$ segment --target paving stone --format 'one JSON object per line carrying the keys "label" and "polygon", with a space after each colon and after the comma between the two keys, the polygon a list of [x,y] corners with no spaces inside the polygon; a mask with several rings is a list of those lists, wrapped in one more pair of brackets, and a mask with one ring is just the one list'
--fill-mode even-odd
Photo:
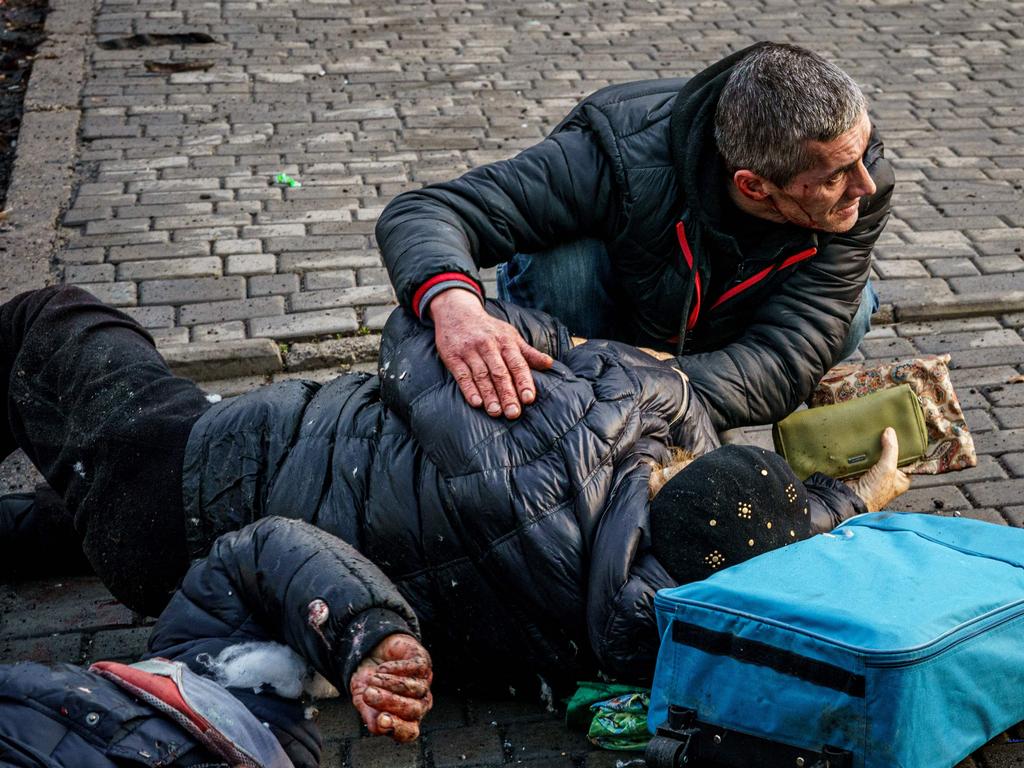
{"label": "paving stone", "polygon": [[156,259],[147,261],[129,262],[121,262],[117,268],[118,278],[122,280],[139,281],[150,280],[162,278],[179,278],[212,277],[220,276],[222,272],[222,263],[220,257],[209,256],[179,259]]}
{"label": "paving stone", "polygon": [[358,329],[358,321],[354,310],[349,308],[340,308],[311,313],[295,313],[280,317],[255,318],[249,322],[250,334],[255,337],[267,337],[282,340],[306,338],[337,333],[352,333]]}
{"label": "paving stone", "polygon": [[251,277],[248,282],[248,291],[250,295],[255,296],[279,295],[286,296],[299,290],[299,275],[290,273],[282,273]]}
{"label": "paving stone", "polygon": [[235,276],[219,277],[142,281],[139,286],[141,304],[167,304],[174,305],[187,304],[199,301],[215,301],[235,299],[244,299],[246,294],[244,277]]}
{"label": "paving stone", "polygon": [[1019,258],[1013,269],[1001,274],[950,278],[948,282],[957,294],[980,294],[984,295],[1005,293],[1009,291],[1019,291],[1024,290],[1024,272],[1019,272],[1021,263]]}
{"label": "paving stone", "polygon": [[567,730],[561,721],[548,721],[536,723],[513,723],[506,731],[506,739],[513,761],[544,757],[553,758],[573,755],[588,751],[588,742],[583,734]]}
{"label": "paving stone", "polygon": [[292,311],[299,312],[325,308],[360,306],[370,304],[388,304],[394,301],[394,295],[390,286],[363,286],[353,288],[304,292],[292,294],[289,298],[289,305]]}
{"label": "paving stone", "polygon": [[964,408],[964,418],[972,433],[978,433],[994,431],[999,428],[991,414],[984,410],[978,409]]}
{"label": "paving stone", "polygon": [[134,306],[137,302],[137,285],[133,282],[111,282],[107,283],[81,283],[77,286],[88,291],[101,301],[116,307]]}
{"label": "paving stone", "polygon": [[[970,349],[990,349],[996,347],[1018,347],[1019,359],[1024,363],[1024,341],[1018,333],[1009,329],[999,329],[984,331],[972,331],[961,333],[938,333],[934,335],[915,337],[910,340],[920,351],[928,353],[938,353],[951,352]],[[959,359],[959,354],[953,356]]]}
{"label": "paving stone", "polygon": [[370,306],[365,309],[363,317],[363,326],[370,330],[377,331],[382,330],[392,312],[397,308],[391,305],[385,305],[383,306]]}
{"label": "paving stone", "polygon": [[380,335],[366,335],[333,339],[312,343],[296,343],[291,345],[284,356],[284,367],[290,371],[310,370],[319,368],[349,366],[356,363],[373,361],[377,359],[381,339]]}
{"label": "paving stone", "polygon": [[325,740],[332,740],[357,738],[367,733],[358,714],[353,706],[343,696],[335,699],[318,701],[316,705],[319,711],[317,721]]}
{"label": "paving stone", "polygon": [[1000,456],[1000,460],[1007,469],[1011,476],[1016,477],[1024,477],[1024,453],[1011,453]]}
{"label": "paving stone", "polygon": [[69,265],[64,269],[64,282],[75,284],[98,282],[114,282],[116,268],[109,264],[89,264],[87,265]]}
{"label": "paving stone", "polygon": [[61,251],[58,255],[59,261],[65,264],[99,264],[104,261],[105,249],[101,248],[79,248]]}
{"label": "paving stone", "polygon": [[150,306],[146,307],[127,307],[122,310],[134,319],[141,325],[146,328],[168,328],[174,326],[175,316],[175,311],[173,307],[165,306]]}
{"label": "paving stone", "polygon": [[1004,430],[976,435],[974,439],[976,451],[980,454],[993,454],[997,455],[1018,450],[1020,446],[1024,444],[1024,430]]}
{"label": "paving stone", "polygon": [[[982,455],[978,457],[978,466],[961,470],[954,472],[937,475],[917,474],[911,475],[911,487],[916,490],[940,486],[944,486],[954,483],[958,485],[986,480],[1001,480],[1007,478],[1007,473],[993,456]],[[1005,457],[1001,457],[1004,462]]]}
{"label": "paving stone", "polygon": [[377,267],[380,263],[379,257],[373,254],[361,251],[353,252],[300,252],[284,252],[279,255],[279,270],[284,271],[303,272],[309,270],[331,270],[354,269],[364,267]]}
{"label": "paving stone", "polygon": [[208,302],[182,305],[180,309],[180,324],[185,325],[192,325],[224,322],[234,320],[245,320],[257,317],[284,315],[284,298],[276,296],[268,296],[234,301]]}
{"label": "paving stone", "polygon": [[1009,408],[998,408],[993,411],[993,415],[1001,427],[1006,428],[1024,428],[1024,407],[1013,407]]}
{"label": "paving stone", "polygon": [[967,484],[966,491],[977,504],[983,506],[1004,506],[1024,504],[1024,479],[995,481]]}
{"label": "paving stone", "polygon": [[241,321],[233,321],[231,322],[194,325],[191,330],[191,340],[197,342],[235,341],[246,338],[245,324]]}
{"label": "paving stone", "polygon": [[428,748],[432,754],[435,768],[450,768],[457,766],[501,765],[504,761],[503,742],[497,727],[489,725],[465,727],[443,731],[440,738],[428,740]]}
{"label": "paving stone", "polygon": [[148,638],[152,630],[151,626],[96,632],[86,650],[86,663],[92,663],[103,660],[126,661],[134,662],[140,659],[146,650]]}
{"label": "paving stone", "polygon": [[[1024,381],[1019,380],[1011,384],[1004,384],[1000,383],[982,387],[981,391],[987,399],[993,405],[998,407],[1007,406],[1024,406]],[[1010,378],[1003,381],[1010,381]]]}
{"label": "paving stone", "polygon": [[925,512],[965,510],[973,507],[960,491],[954,485],[943,485],[929,488],[916,489],[912,488],[904,494],[896,498],[890,508],[900,511]]}
{"label": "paving stone", "polygon": [[255,239],[234,239],[232,240],[220,241],[213,243],[214,253],[220,255],[247,254],[258,254],[263,252],[263,246],[262,241]]}
{"label": "paving stone", "polygon": [[999,744],[986,747],[983,752],[985,768],[1024,768],[1024,753],[1019,744]]}
{"label": "paving stone", "polygon": [[163,353],[168,346],[175,347],[188,343],[190,338],[189,329],[184,327],[172,327],[164,328],[150,329],[150,333],[158,350]]}
{"label": "paving stone", "polygon": [[348,288],[356,286],[356,272],[352,270],[326,270],[306,272],[303,278],[303,288],[307,291],[313,291],[338,288]]}
{"label": "paving stone", "polygon": [[116,601],[96,578],[76,578],[57,581],[40,581],[19,583],[16,590],[10,585],[0,585],[0,638],[25,638],[73,630],[79,631],[132,626],[133,620],[131,612]]}
{"label": "paving stone", "polygon": [[1024,506],[1012,506],[1010,507],[1005,507],[1002,511],[1003,517],[1007,520],[1008,524],[1014,527],[1024,527]]}
{"label": "paving stone", "polygon": [[900,303],[908,299],[914,299],[924,296],[939,298],[952,296],[949,286],[945,280],[933,278],[924,278],[920,279],[890,279],[878,282],[876,287],[882,303]]}
{"label": "paving stone", "polygon": [[860,350],[866,357],[874,359],[885,358],[895,358],[914,357],[917,350],[911,341],[899,338],[891,337],[887,338],[865,339],[860,346]]}
{"label": "paving stone", "polygon": [[268,339],[243,339],[245,340],[199,343],[185,343],[172,347],[163,347],[161,352],[170,367],[177,375],[196,380],[264,374],[279,370],[283,367],[278,346]]}
{"label": "paving stone", "polygon": [[264,253],[236,253],[225,256],[224,272],[228,275],[273,275],[277,267],[277,259],[274,254]]}
{"label": "paving stone", "polygon": [[898,324],[898,332],[902,335],[908,337],[935,334],[995,330],[1000,328],[1000,323],[993,317],[970,317],[920,322],[906,322]]}
{"label": "paving stone", "polygon": [[389,739],[381,738],[363,738],[352,741],[350,745],[349,761],[350,765],[362,768],[416,768],[423,765],[420,741],[409,744],[397,744]]}
{"label": "paving stone", "polygon": [[114,263],[136,261],[146,259],[170,259],[209,255],[210,251],[209,242],[176,242],[174,243],[167,243],[136,245],[124,245],[110,248],[108,260]]}
{"label": "paving stone", "polygon": [[14,639],[0,639],[0,663],[13,663],[23,661],[33,661],[41,663],[49,663],[60,662],[76,664],[81,662],[83,639],[82,633],[73,632],[62,634],[52,634],[41,637]]}
{"label": "paving stone", "polygon": [[942,258],[940,259],[927,259],[924,263],[926,269],[933,277],[944,278],[978,275],[979,271],[972,261],[966,258]]}

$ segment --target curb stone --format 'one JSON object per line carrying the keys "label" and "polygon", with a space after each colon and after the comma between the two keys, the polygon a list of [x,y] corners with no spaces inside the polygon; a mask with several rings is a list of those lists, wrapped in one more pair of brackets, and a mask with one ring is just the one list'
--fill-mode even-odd
{"label": "curb stone", "polygon": [[[0,303],[26,290],[44,287],[57,279],[53,263],[59,240],[57,226],[61,212],[67,210],[71,197],[74,165],[78,150],[78,133],[81,115],[79,101],[85,75],[85,48],[90,36],[95,7],[93,0],[52,0],[44,25],[45,40],[40,46],[25,92],[23,122],[13,166],[7,204],[10,209],[11,230],[4,234],[0,258]],[[50,135],[55,127],[58,135]]]}

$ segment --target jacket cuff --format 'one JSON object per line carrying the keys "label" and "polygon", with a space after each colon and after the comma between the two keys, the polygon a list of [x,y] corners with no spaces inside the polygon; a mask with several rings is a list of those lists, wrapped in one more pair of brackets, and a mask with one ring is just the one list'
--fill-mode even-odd
{"label": "jacket cuff", "polygon": [[352,675],[357,667],[381,641],[392,634],[406,634],[418,638],[418,634],[401,615],[388,609],[375,608],[364,611],[348,623],[345,630],[350,639],[350,650],[348,658],[343,661],[343,681],[347,691]]}
{"label": "jacket cuff", "polygon": [[426,310],[431,300],[440,293],[451,288],[460,288],[472,291],[483,302],[483,291],[478,282],[461,273],[442,273],[424,281],[413,295],[412,304],[413,311],[419,319],[424,320],[426,316]]}
{"label": "jacket cuff", "polygon": [[868,509],[863,500],[844,482],[819,472],[811,475],[804,483],[808,496],[811,514],[811,525],[813,533],[828,532],[843,522],[857,515],[867,513]]}

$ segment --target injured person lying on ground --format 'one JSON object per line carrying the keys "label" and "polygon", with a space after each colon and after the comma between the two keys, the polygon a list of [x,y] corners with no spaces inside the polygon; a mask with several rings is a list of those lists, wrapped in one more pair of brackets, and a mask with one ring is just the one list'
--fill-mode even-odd
{"label": "injured person lying on ground", "polygon": [[[625,344],[595,340],[574,344],[564,326],[542,312],[489,301],[487,309],[556,361],[551,370],[537,373],[538,400],[515,421],[496,420],[469,406],[436,355],[432,330],[404,311],[394,312],[383,333],[378,375],[349,373],[326,383],[287,380],[223,402],[169,371],[144,330],[128,317],[73,287],[55,287],[18,296],[0,309],[0,396],[9,417],[0,430],[0,458],[21,446],[54,492],[0,500],[0,568],[55,573],[66,556],[58,551],[59,531],[124,604],[153,616],[162,612],[192,559],[205,557],[220,537],[268,517],[299,518],[342,540],[380,569],[415,614],[438,679],[501,690],[546,684],[558,692],[597,672],[638,684],[651,679],[658,641],[652,601],[656,590],[701,578],[760,553],[824,532],[856,514],[879,509],[908,486],[889,434],[878,467],[852,486],[818,475],[801,483],[779,456],[748,446],[719,446],[702,399],[674,365]],[[370,717],[370,730],[405,739],[417,732]],[[238,578],[261,579],[253,562]]]}

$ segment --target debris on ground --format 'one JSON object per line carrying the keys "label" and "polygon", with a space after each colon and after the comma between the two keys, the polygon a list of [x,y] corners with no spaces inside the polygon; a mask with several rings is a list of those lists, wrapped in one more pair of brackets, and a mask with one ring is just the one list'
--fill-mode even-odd
{"label": "debris on ground", "polygon": [[219,42],[214,38],[206,33],[194,32],[189,33],[169,34],[136,34],[132,36],[102,40],[97,43],[98,47],[105,50],[114,50],[135,49],[143,47],[166,45],[184,45],[211,44]]}
{"label": "debris on ground", "polygon": [[216,62],[209,60],[193,60],[187,61],[165,62],[150,60],[145,60],[144,65],[146,71],[159,74],[165,74],[196,71],[205,71],[213,67]]}

